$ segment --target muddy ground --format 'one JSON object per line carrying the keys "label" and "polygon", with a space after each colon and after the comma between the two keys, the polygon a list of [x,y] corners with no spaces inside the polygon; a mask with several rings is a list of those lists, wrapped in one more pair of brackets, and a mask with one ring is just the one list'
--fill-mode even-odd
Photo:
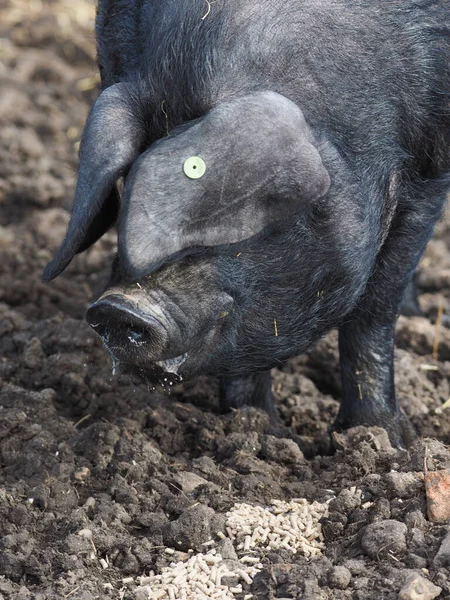
{"label": "muddy ground", "polygon": [[[340,391],[335,333],[331,334],[309,353],[274,373],[274,390],[284,429],[272,427],[266,415],[252,409],[219,416],[215,382],[199,381],[176,387],[170,397],[125,377],[112,377],[109,358],[84,320],[85,309],[106,272],[114,247],[114,234],[108,234],[97,246],[75,260],[65,274],[50,285],[41,285],[39,275],[63,236],[72,196],[77,158],[77,143],[86,113],[97,92],[92,30],[93,8],[88,2],[0,0],[0,598],[37,599],[147,598],[150,590],[139,586],[138,576],[158,573],[174,559],[181,560],[204,549],[204,541],[225,546],[216,533],[224,527],[223,516],[236,502],[264,505],[274,499],[304,498],[329,503],[329,515],[322,523],[325,546],[322,556],[311,561],[286,549],[261,553],[262,570],[237,598],[343,599],[394,599],[414,572],[441,589],[440,598],[450,598],[450,543],[448,522],[432,523],[428,517],[424,483],[424,466],[431,471],[450,468],[450,410],[445,404],[450,396],[450,330],[447,326],[450,309],[450,219],[443,219],[421,265],[418,280],[423,318],[400,318],[396,362],[399,401],[422,438],[409,452],[392,450],[382,431],[360,429],[340,438],[337,451],[331,452],[327,429],[337,412]],[[432,356],[439,305],[445,310],[436,361]],[[428,595],[406,595],[402,598],[435,598],[440,590],[426,587]]]}

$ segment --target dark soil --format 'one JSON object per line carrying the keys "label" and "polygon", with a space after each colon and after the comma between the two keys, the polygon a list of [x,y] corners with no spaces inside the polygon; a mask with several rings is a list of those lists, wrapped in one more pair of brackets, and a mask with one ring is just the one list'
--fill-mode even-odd
{"label": "dark soil", "polygon": [[[237,502],[264,505],[274,499],[287,500],[300,497],[323,502],[334,497],[323,525],[326,549],[321,557],[310,562],[285,550],[262,553],[263,569],[244,590],[255,598],[340,599],[395,599],[413,572],[442,589],[440,598],[450,598],[450,543],[448,522],[432,523],[428,518],[424,481],[424,461],[430,470],[450,468],[450,408],[443,407],[450,395],[450,219],[442,221],[419,270],[420,303],[425,317],[399,318],[396,360],[398,398],[421,438],[409,452],[392,449],[382,430],[360,428],[336,439],[334,453],[326,430],[336,415],[340,391],[336,334],[332,333],[312,350],[274,373],[274,389],[283,426],[270,425],[267,415],[252,409],[218,415],[216,383],[202,380],[177,387],[169,397],[125,376],[112,377],[109,357],[84,320],[85,310],[108,269],[115,243],[113,232],[75,261],[65,274],[49,285],[40,284],[40,274],[62,238],[68,217],[77,165],[77,143],[88,108],[97,94],[93,44],[93,8],[89,3],[58,0],[0,0],[0,598],[43,599],[143,598],[136,576],[160,570],[175,559],[164,550],[174,544],[175,531],[183,533],[183,552],[176,548],[175,560],[185,560],[187,549],[201,550],[200,530],[217,542],[215,522],[223,524],[223,514]],[[431,356],[436,333],[436,317],[440,304],[445,308],[437,361]],[[437,591],[431,593],[403,598],[435,598]],[[194,524],[185,513],[194,507]]]}

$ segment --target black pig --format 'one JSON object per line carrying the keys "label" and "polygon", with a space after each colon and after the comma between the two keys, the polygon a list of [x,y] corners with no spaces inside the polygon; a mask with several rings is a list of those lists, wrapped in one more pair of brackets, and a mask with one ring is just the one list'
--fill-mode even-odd
{"label": "black pig", "polygon": [[[336,429],[362,424],[385,426],[396,445],[408,443],[411,431],[397,408],[393,370],[394,328],[402,298],[441,211],[450,182],[450,1],[376,0],[165,0],[100,0],[96,23],[99,65],[104,89],[89,115],[82,140],[80,166],[73,211],[65,240],[43,275],[48,282],[117,221],[118,251],[106,291],[88,310],[87,321],[99,333],[115,361],[156,381],[201,373],[220,376],[223,407],[254,405],[272,410],[270,369],[303,352],[331,327],[339,327],[343,393]],[[116,185],[123,178],[123,193],[119,196]]]}

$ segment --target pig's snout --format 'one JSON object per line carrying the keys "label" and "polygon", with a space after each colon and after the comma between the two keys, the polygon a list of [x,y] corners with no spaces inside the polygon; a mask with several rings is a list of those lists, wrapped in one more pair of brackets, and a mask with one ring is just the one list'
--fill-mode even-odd
{"label": "pig's snout", "polygon": [[128,303],[125,299],[118,295],[111,295],[101,298],[88,309],[86,317],[88,323],[102,339],[104,344],[114,357],[120,360],[128,359],[140,350],[144,353],[148,360],[158,360],[163,354],[168,345],[168,333],[166,329],[158,318],[143,312]]}
{"label": "pig's snout", "polygon": [[114,363],[125,369],[146,377],[150,381],[158,383],[170,374],[180,377],[188,376],[197,371],[207,363],[219,340],[223,326],[232,308],[233,300],[227,293],[213,290],[199,292],[196,287],[188,287],[176,296],[160,289],[149,291],[141,288],[124,293],[118,289],[107,292],[91,305],[86,314],[87,322],[101,338],[106,348],[112,356]]}

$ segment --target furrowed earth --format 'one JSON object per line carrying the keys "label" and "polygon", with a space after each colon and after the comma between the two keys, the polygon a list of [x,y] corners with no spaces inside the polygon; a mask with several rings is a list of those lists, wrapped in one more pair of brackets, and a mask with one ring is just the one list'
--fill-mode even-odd
{"label": "furrowed earth", "polygon": [[[47,286],[40,283],[41,272],[61,240],[67,223],[76,173],[78,141],[88,109],[98,92],[93,33],[94,6],[84,1],[0,0],[0,599],[194,599],[199,598],[336,600],[415,599],[450,598],[450,371],[450,218],[442,220],[419,268],[418,283],[423,317],[400,318],[397,330],[396,373],[399,402],[420,436],[409,451],[392,449],[383,429],[359,427],[330,441],[327,429],[337,413],[340,391],[336,332],[332,332],[307,354],[274,371],[274,389],[281,423],[270,423],[266,413],[251,409],[218,414],[216,382],[203,379],[174,387],[169,394],[125,376],[113,376],[108,355],[84,319],[85,310],[108,271],[115,244],[113,232],[75,260],[66,273]],[[436,324],[440,307],[443,314],[440,328]]]}

